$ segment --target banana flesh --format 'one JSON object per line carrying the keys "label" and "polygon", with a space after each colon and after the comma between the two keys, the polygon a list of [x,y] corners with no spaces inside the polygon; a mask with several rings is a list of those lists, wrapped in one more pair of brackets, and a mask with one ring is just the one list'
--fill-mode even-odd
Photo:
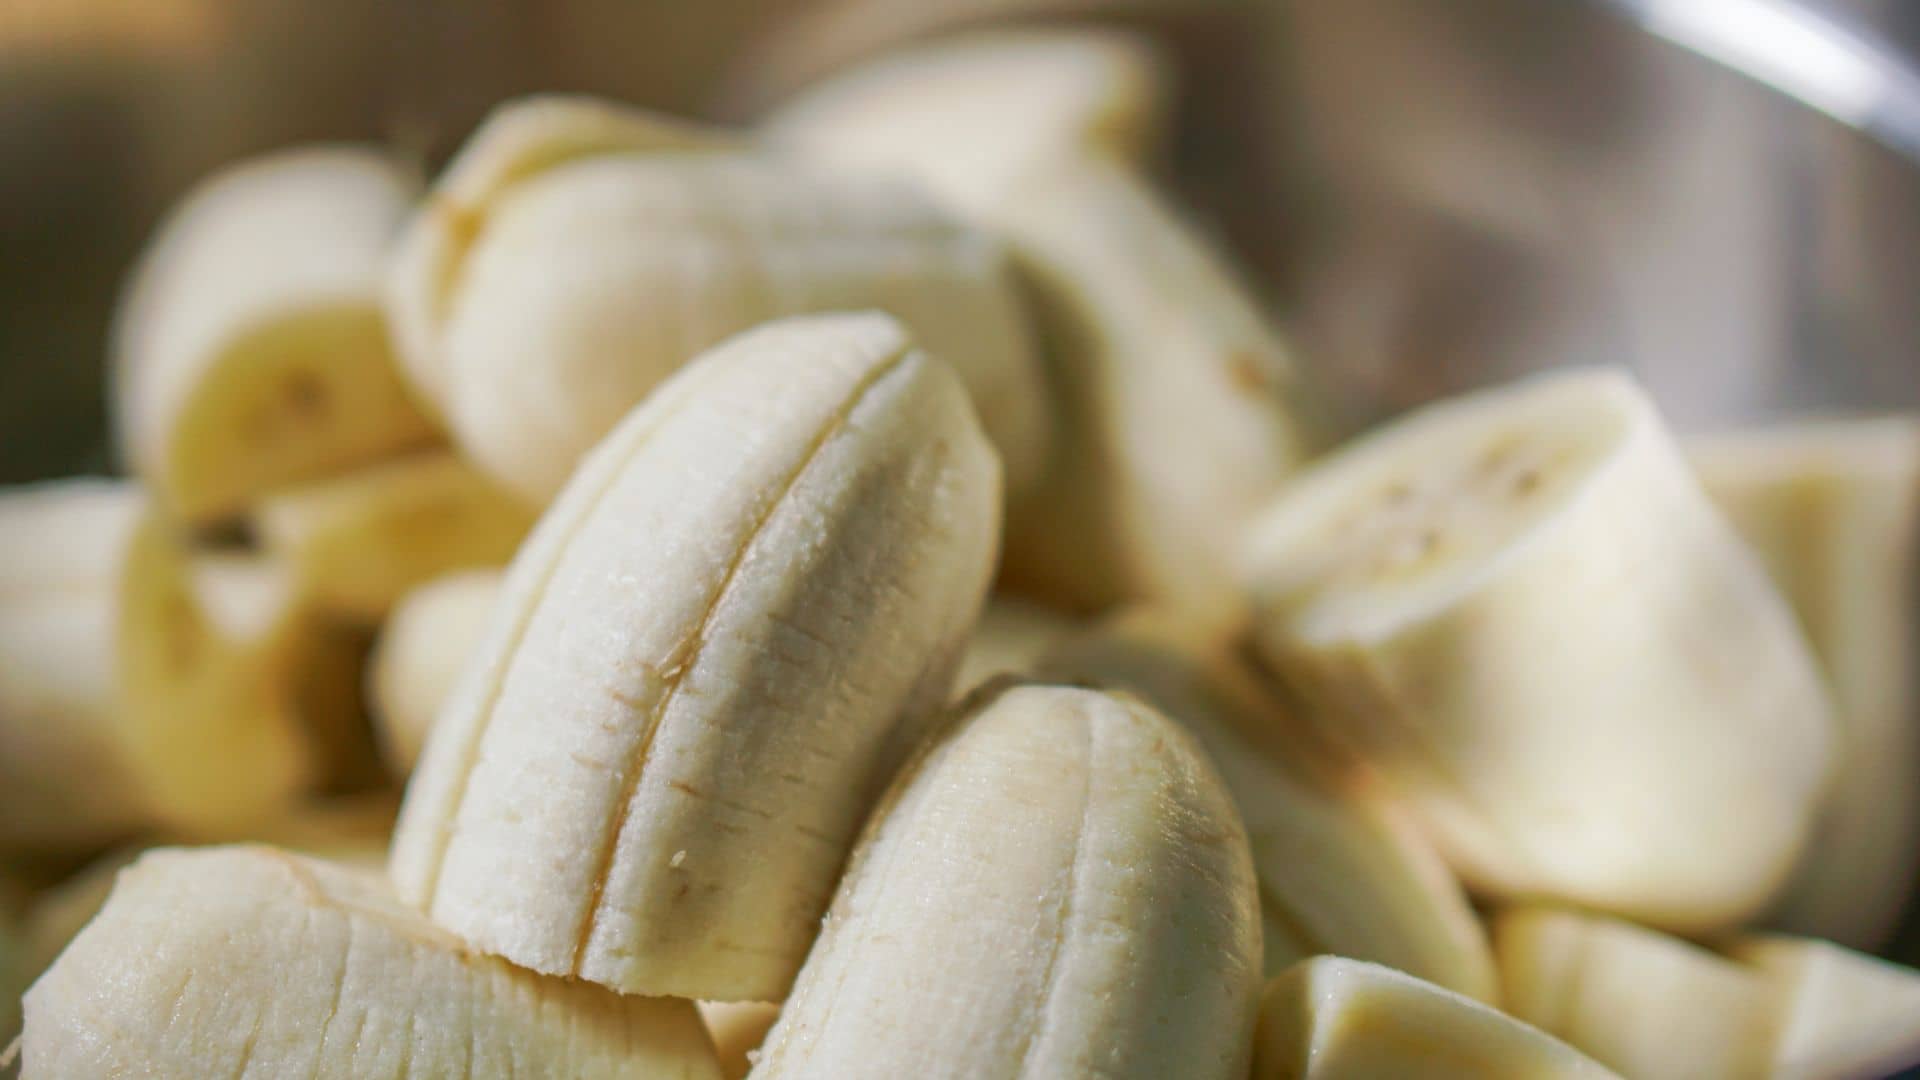
{"label": "banana flesh", "polygon": [[982,692],[967,713],[896,780],[856,851],[815,948],[755,1062],[754,1078],[1056,1076],[1238,1078],[1245,1077],[1261,975],[1256,889],[1243,828],[1202,751],[1177,726],[1131,698],[1061,687],[1015,686]]}
{"label": "banana flesh", "polygon": [[863,813],[940,705],[991,575],[1000,491],[992,452],[952,371],[913,347],[893,319],[871,314],[795,317],[740,336],[711,351],[652,395],[591,456],[514,560],[485,638],[434,727],[406,799],[391,866],[402,896],[481,949],[549,974],[577,976],[625,991],[725,1000],[780,1000],[801,964]]}
{"label": "banana flesh", "polygon": [[1143,610],[1127,614],[1053,652],[1037,669],[1041,678],[1125,690],[1148,702],[1192,732],[1218,770],[1248,830],[1259,885],[1268,978],[1309,956],[1331,954],[1384,964],[1465,995],[1492,1003],[1496,996],[1493,959],[1484,933],[1458,882],[1429,844],[1364,775],[1344,775],[1302,740],[1280,706],[1235,652],[1233,627],[1159,611]]}
{"label": "banana flesh", "polygon": [[415,766],[432,724],[450,695],[462,667],[477,648],[501,589],[502,574],[492,570],[477,570],[445,576],[415,589],[403,598],[382,627],[368,673],[368,689],[383,757],[392,774],[405,778]]}
{"label": "banana flesh", "polygon": [[1318,727],[1372,764],[1418,813],[1469,885],[1497,896],[1557,898],[1681,930],[1727,927],[1765,906],[1800,852],[1828,776],[1832,740],[1830,711],[1810,649],[1761,565],[1707,500],[1641,389],[1618,372],[1587,370],[1545,376],[1429,407],[1353,443],[1290,484],[1250,532],[1244,561],[1260,658],[1308,701]]}
{"label": "banana flesh", "polygon": [[200,185],[165,222],[132,273],[114,329],[116,419],[123,452],[132,470],[171,512],[195,523],[233,514],[263,492],[360,464],[431,439],[431,424],[415,406],[393,362],[378,298],[386,251],[414,196],[414,186],[373,150],[337,147],[288,152],[244,163]]}
{"label": "banana flesh", "polygon": [[393,900],[379,876],[260,846],[152,851],[121,873],[105,906],[25,996],[24,1078],[130,1075],[271,1077],[476,1076],[529,1072],[580,1077],[719,1077],[712,1049],[690,1002],[617,996],[591,984],[548,979],[467,950],[462,943]]}
{"label": "banana flesh", "polygon": [[1055,645],[1076,633],[1079,628],[1077,621],[1062,613],[1016,597],[997,595],[991,597],[966,644],[953,685],[953,698],[957,700],[995,676],[1024,674]]}
{"label": "banana flesh", "polygon": [[1759,936],[1736,942],[1730,950],[1734,958],[1758,974],[1780,999],[1771,1075],[1787,1080],[1888,1077],[1920,1065],[1920,972],[1828,943],[1786,936]]}
{"label": "banana flesh", "polygon": [[770,318],[820,311],[878,308],[899,317],[931,354],[953,365],[973,395],[989,436],[1005,461],[1010,489],[1023,489],[1045,460],[1049,435],[1046,392],[1005,249],[988,235],[953,221],[905,184],[829,175],[775,155],[703,142],[584,152],[560,134],[564,154],[540,148],[539,124],[507,105],[482,128],[443,187],[451,188],[497,153],[496,124],[524,131],[516,167],[453,215],[439,193],[411,226],[407,249],[448,249],[455,240],[416,237],[453,230],[461,243],[429,287],[414,279],[439,261],[401,257],[388,292],[394,305],[429,308],[437,317],[396,310],[395,322],[428,326],[401,337],[430,359],[409,362],[424,389],[435,396],[461,448],[480,465],[537,504],[553,497],[583,453],[661,381],[704,348]]}
{"label": "banana flesh", "polygon": [[715,1002],[701,1002],[697,1006],[715,1046],[724,1080],[744,1080],[752,1066],[752,1060],[779,1013],[779,1005],[754,1002],[725,1003]]}
{"label": "banana flesh", "polygon": [[1690,457],[1709,494],[1758,554],[1795,610],[1828,679],[1838,734],[1838,762],[1834,782],[1794,880],[1768,916],[1781,930],[1824,937],[1858,949],[1884,944],[1912,890],[1920,841],[1920,737],[1910,668],[1917,656],[1913,619],[1916,543],[1920,543],[1920,421],[1892,419],[1815,423],[1713,437],[1690,444]]}
{"label": "banana flesh", "polygon": [[1468,1076],[1490,1080],[1604,1080],[1615,1074],[1557,1039],[1474,1000],[1385,966],[1334,956],[1319,956],[1298,962],[1269,984],[1262,998],[1252,1080],[1421,1080],[1447,1080]]}

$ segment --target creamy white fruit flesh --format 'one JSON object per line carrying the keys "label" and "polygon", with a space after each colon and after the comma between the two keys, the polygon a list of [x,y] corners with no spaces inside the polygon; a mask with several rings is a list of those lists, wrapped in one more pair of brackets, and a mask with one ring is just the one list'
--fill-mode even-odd
{"label": "creamy white fruit flesh", "polygon": [[1664,926],[1698,930],[1726,926],[1759,911],[1783,883],[1810,829],[1832,762],[1832,717],[1810,649],[1758,560],[1707,500],[1644,394],[1626,375],[1599,370],[1554,374],[1428,407],[1351,444],[1292,482],[1251,529],[1242,559],[1261,659],[1305,697],[1318,727],[1374,765],[1418,813],[1471,885],[1497,896],[1553,897],[1616,911]]}
{"label": "creamy white fruit flesh", "polygon": [[1298,962],[1268,984],[1262,998],[1252,1080],[1406,1080],[1474,1077],[1483,1080],[1605,1080],[1615,1074],[1573,1048],[1478,1001],[1384,966],[1336,956],[1320,956]]}
{"label": "creamy white fruit flesh", "polygon": [[1301,959],[1323,953],[1378,962],[1483,1001],[1496,1001],[1494,966],[1487,939],[1458,882],[1426,840],[1363,772],[1343,769],[1315,746],[1237,653],[1238,625],[1152,609],[1125,614],[1051,652],[1037,667],[1039,677],[1123,690],[1138,695],[1194,734],[1223,779],[1248,830],[1260,891],[1266,975],[1271,978]]}
{"label": "creamy white fruit flesh", "polygon": [[1708,437],[1689,443],[1689,455],[1709,494],[1759,555],[1796,612],[1828,679],[1839,737],[1837,770],[1814,835],[1788,889],[1768,915],[1777,928],[1870,949],[1885,943],[1912,891],[1920,847],[1920,726],[1916,725],[1911,667],[1916,655],[1913,610],[1916,542],[1920,539],[1920,420],[1897,419],[1815,422]]}
{"label": "creamy white fruit flesh", "polygon": [[987,691],[898,778],[866,828],[813,952],[755,1062],[755,1078],[1056,1076],[1238,1078],[1245,1076],[1261,977],[1257,895],[1244,830],[1204,754],[1179,727],[1132,698],[1063,687],[1017,686]]}
{"label": "creamy white fruit flesh", "polygon": [[691,1002],[616,995],[592,984],[546,978],[479,954],[392,899],[380,877],[266,847],[152,851],[121,874],[104,908],[25,996],[23,1080],[123,1075],[281,1077],[564,1075],[573,1077],[718,1078],[713,1050]]}
{"label": "creamy white fruit flesh", "polygon": [[484,640],[435,725],[409,791],[391,866],[402,896],[480,948],[549,974],[576,975],[626,991],[728,1000],[779,1000],[799,967],[865,810],[945,698],[954,663],[987,591],[998,527],[999,473],[963,390],[949,368],[913,347],[896,321],[873,314],[801,317],[768,325],[714,349],[652,395],[591,456],[515,558]]}
{"label": "creamy white fruit flesh", "polygon": [[776,1004],[752,1002],[727,1003],[713,1002],[699,1002],[698,1008],[715,1046],[725,1080],[742,1080],[750,1071],[753,1058],[779,1013],[780,1006]]}
{"label": "creamy white fruit flesh", "polygon": [[130,467],[171,511],[194,522],[232,514],[263,492],[375,459],[431,439],[431,424],[414,405],[391,355],[377,295],[389,244],[413,200],[416,187],[396,167],[371,149],[330,147],[284,152],[244,163],[201,183],[165,221],[133,271],[113,331],[116,430]]}
{"label": "creamy white fruit flesh", "polygon": [[405,777],[414,767],[431,726],[450,694],[460,672],[479,645],[501,590],[503,573],[493,570],[477,570],[441,577],[406,594],[383,625],[368,670],[368,694],[384,761],[395,775]]}
{"label": "creamy white fruit flesh", "polygon": [[1731,956],[1764,980],[1779,999],[1770,1075],[1790,1080],[1892,1076],[1920,1064],[1920,972],[1825,942],[1785,936],[1762,936],[1737,941],[1730,949]]}
{"label": "creamy white fruit flesh", "polygon": [[997,595],[990,598],[969,638],[953,684],[953,697],[957,700],[995,676],[1009,674],[1025,674],[1048,650],[1080,629],[1080,623],[1069,615],[1016,597]]}

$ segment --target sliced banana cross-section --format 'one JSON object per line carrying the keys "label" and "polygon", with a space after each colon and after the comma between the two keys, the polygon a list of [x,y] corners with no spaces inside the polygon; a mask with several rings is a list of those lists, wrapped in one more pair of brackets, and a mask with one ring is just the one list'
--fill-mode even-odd
{"label": "sliced banana cross-section", "polygon": [[768,325],[711,350],[648,399],[590,457],[515,559],[483,642],[437,721],[409,790],[392,864],[402,896],[478,947],[544,973],[578,976],[626,991],[725,1000],[779,1000],[800,966],[864,812],[945,698],[956,658],[987,591],[998,527],[999,473],[963,390],[949,368],[913,347],[894,319],[872,314],[801,317]]}
{"label": "sliced banana cross-section", "polygon": [[1759,910],[1785,880],[1807,834],[1828,776],[1832,738],[1829,708],[1811,652],[1764,569],[1706,498],[1643,392],[1624,375],[1598,370],[1556,374],[1425,408],[1336,452],[1288,487],[1253,528],[1245,556],[1262,658],[1309,701],[1323,729],[1372,763],[1413,804],[1469,883],[1493,893],[1563,898],[1679,929],[1723,927]]}
{"label": "sliced banana cross-section", "polygon": [[405,776],[414,768],[431,726],[450,695],[459,673],[479,644],[501,591],[502,573],[491,570],[480,570],[446,576],[415,589],[403,598],[381,629],[368,672],[368,691],[383,759],[396,775]]}

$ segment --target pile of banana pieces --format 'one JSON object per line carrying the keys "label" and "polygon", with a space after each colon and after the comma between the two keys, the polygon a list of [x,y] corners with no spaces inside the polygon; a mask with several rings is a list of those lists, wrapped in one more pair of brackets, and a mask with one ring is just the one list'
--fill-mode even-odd
{"label": "pile of banana pieces", "polygon": [[61,480],[0,493],[0,1022],[24,1077],[392,1077],[1827,1078],[1878,1076],[1920,1062],[1920,974],[1881,959],[1920,864],[1920,730],[1913,716],[1911,579],[1920,514],[1920,420],[1824,421],[1681,442],[1627,372],[1572,369],[1433,404],[1341,443],[1312,406],[1312,375],[1150,177],[1171,81],[1149,43],[1116,30],[975,31],[887,55],[811,88],[749,130],[717,130],[591,99],[544,96],[500,105],[425,191],[377,150],[333,145],[278,153],[209,178],[169,216],[130,275],[113,335],[116,434],[132,478]]}

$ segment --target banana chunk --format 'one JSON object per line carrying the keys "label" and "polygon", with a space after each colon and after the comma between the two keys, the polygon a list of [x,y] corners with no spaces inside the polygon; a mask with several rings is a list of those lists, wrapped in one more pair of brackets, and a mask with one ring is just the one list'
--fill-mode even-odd
{"label": "banana chunk", "polygon": [[434,450],[397,459],[267,497],[258,504],[251,518],[263,549],[291,568],[315,609],[362,622],[379,622],[410,589],[455,570],[505,566],[533,525],[537,511],[450,452]]}
{"label": "banana chunk", "polygon": [[1245,1077],[1261,978],[1257,894],[1243,828],[1203,753],[1180,728],[1133,699],[1065,687],[1017,686],[990,691],[901,775],[868,825],[812,954],[756,1060],[753,1078],[1058,1076],[1232,1078]]}
{"label": "banana chunk", "polygon": [[1491,1080],[1605,1080],[1615,1074],[1561,1041],[1465,996],[1380,965],[1334,956],[1320,956],[1298,962],[1269,984],[1262,998],[1252,1080],[1359,1080],[1373,1078],[1450,1080],[1468,1076]]}
{"label": "banana chunk", "polygon": [[1920,1065],[1920,972],[1824,942],[1783,936],[1761,936],[1735,942],[1730,954],[1764,980],[1780,999],[1771,1075],[1788,1080],[1889,1077]]}
{"label": "banana chunk", "polygon": [[1911,665],[1916,654],[1912,607],[1916,544],[1920,542],[1920,420],[1890,419],[1815,423],[1712,437],[1689,445],[1692,461],[1710,495],[1760,556],[1793,606],[1827,677],[1837,724],[1839,764],[1818,824],[1789,888],[1770,913],[1769,922],[1783,930],[1829,938],[1856,948],[1875,948],[1886,941],[1911,893],[1920,856],[1920,726],[1916,726]]}
{"label": "banana chunk", "polygon": [[953,685],[953,698],[957,700],[995,676],[1024,674],[1055,645],[1075,634],[1080,628],[1078,621],[1065,614],[1016,597],[996,595],[990,598],[967,642]]}
{"label": "banana chunk", "polygon": [[993,454],[952,371],[913,347],[893,319],[868,314],[798,317],[744,334],[709,352],[649,398],[591,456],[514,560],[486,636],[434,727],[408,793],[391,866],[402,896],[480,948],[541,972],[582,977],[624,991],[724,1000],[780,1000],[802,962],[864,812],[944,700],[963,638],[982,605],[992,569],[1000,493]]}
{"label": "banana chunk", "polygon": [[752,1002],[730,1003],[702,1002],[697,1006],[714,1042],[725,1080],[741,1080],[749,1074],[754,1057],[779,1013],[780,1005]]}
{"label": "banana chunk", "polygon": [[[960,372],[1016,490],[1037,475],[1049,448],[1046,391],[1005,250],[993,238],[951,220],[907,185],[824,174],[776,156],[725,144],[660,142],[586,152],[558,133],[562,151],[541,149],[539,132],[556,114],[548,101],[545,123],[521,115],[525,105],[506,105],[481,127],[409,234],[387,290],[396,323],[415,328],[401,336],[422,389],[435,396],[460,446],[478,463],[534,502],[544,503],[560,488],[583,453],[670,373],[720,339],[774,317],[842,309],[882,308],[905,322],[921,345]],[[520,133],[514,168],[497,167],[503,127]],[[468,175],[498,173],[498,181],[456,198]]]}
{"label": "banana chunk", "polygon": [[1707,500],[1642,391],[1622,374],[1593,370],[1557,374],[1431,406],[1347,446],[1289,486],[1251,531],[1244,566],[1256,609],[1255,638],[1263,660],[1305,696],[1328,737],[1344,741],[1406,797],[1470,885],[1493,894],[1565,899],[1679,930],[1725,927],[1759,910],[1784,881],[1812,823],[1831,761],[1831,715],[1811,652],[1763,568]]}
{"label": "banana chunk", "polygon": [[502,573],[492,570],[478,570],[446,576],[415,589],[403,598],[381,629],[368,672],[368,691],[383,757],[392,773],[403,778],[413,770],[432,724],[449,697],[462,668],[479,645],[502,586]]}
{"label": "banana chunk", "polygon": [[336,146],[276,154],[225,171],[196,188],[162,226],[131,275],[114,331],[116,423],[127,463],[173,513],[193,522],[234,514],[263,492],[373,460],[432,438],[431,423],[414,405],[391,354],[378,298],[387,249],[414,197],[414,185],[372,150]]}
{"label": "banana chunk", "polygon": [[1260,890],[1266,973],[1270,978],[1310,955],[1332,954],[1381,963],[1482,1001],[1495,1001],[1494,965],[1487,939],[1457,880],[1422,836],[1362,775],[1344,775],[1301,738],[1281,706],[1234,651],[1235,626],[1157,611],[1134,611],[1054,651],[1037,667],[1040,678],[1124,690],[1139,696],[1193,733],[1226,783],[1248,831]]}
{"label": "banana chunk", "polygon": [[269,1077],[486,1076],[532,1073],[578,1077],[719,1077],[713,1050],[690,1002],[619,996],[589,984],[549,979],[470,952],[462,943],[393,900],[379,877],[266,847],[240,847],[150,852],[121,874],[106,905],[25,997],[24,1078],[128,1075]]}

